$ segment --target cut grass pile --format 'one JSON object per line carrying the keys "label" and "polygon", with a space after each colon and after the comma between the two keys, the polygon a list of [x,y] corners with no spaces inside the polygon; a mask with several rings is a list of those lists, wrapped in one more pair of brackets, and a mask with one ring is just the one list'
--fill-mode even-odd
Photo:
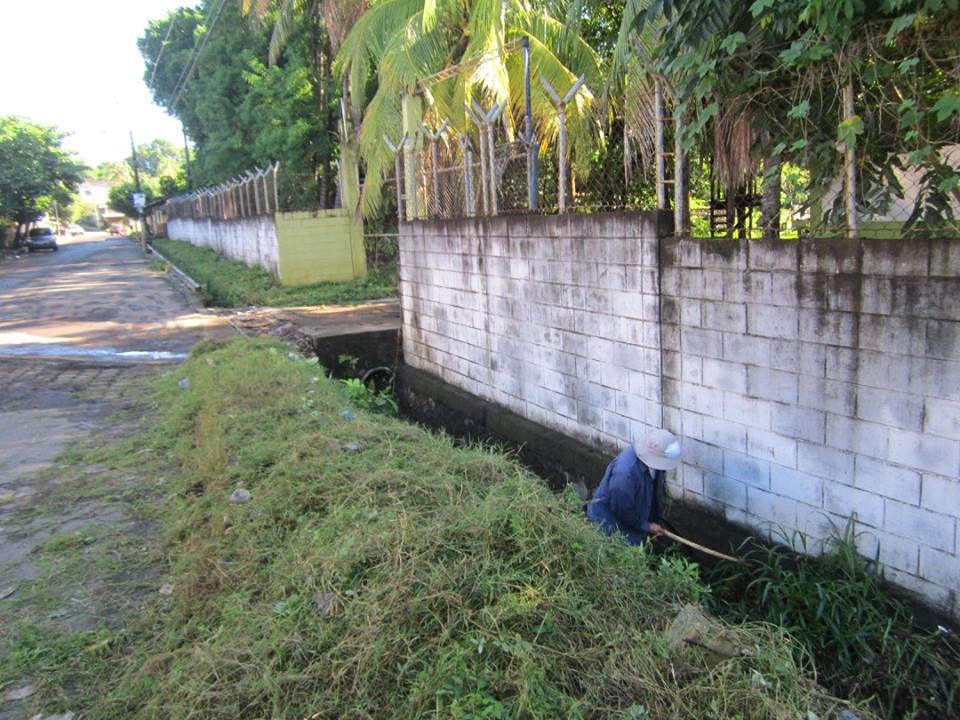
{"label": "cut grass pile", "polygon": [[395,267],[371,269],[366,278],[347,282],[333,282],[293,287],[283,287],[263,269],[250,267],[225,257],[208,248],[199,247],[183,241],[156,238],[152,243],[163,256],[200,284],[209,305],[220,307],[236,307],[258,305],[285,307],[330,304],[346,304],[396,296],[396,276]]}
{"label": "cut grass pile", "polygon": [[[461,449],[448,437],[433,435],[408,423],[349,406],[343,387],[323,377],[318,367],[269,342],[242,340],[226,346],[207,342],[185,364],[157,382],[157,424],[144,441],[177,470],[167,477],[163,512],[172,595],[162,598],[115,651],[122,676],[84,716],[100,718],[686,718],[774,718],[786,720],[839,717],[844,704],[819,693],[804,655],[780,629],[769,625],[726,626],[743,652],[713,665],[695,644],[671,654],[663,632],[683,604],[701,601],[706,592],[694,565],[677,556],[660,557],[601,536],[584,520],[577,500],[555,496],[512,458],[488,448]],[[228,501],[239,482],[252,494],[249,503]]]}

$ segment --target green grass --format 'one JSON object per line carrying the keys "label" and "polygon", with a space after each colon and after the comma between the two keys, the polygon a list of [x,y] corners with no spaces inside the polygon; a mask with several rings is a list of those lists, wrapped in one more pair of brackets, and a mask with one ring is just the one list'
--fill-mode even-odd
{"label": "green grass", "polygon": [[167,239],[155,239],[153,244],[167,259],[200,284],[208,304],[220,307],[237,307],[255,305],[264,305],[288,307],[327,304],[348,304],[396,296],[396,268],[392,266],[371,269],[366,278],[349,282],[327,283],[293,287],[283,287],[265,271],[259,268],[251,268],[241,263],[228,259],[208,248],[198,247],[186,242]]}
{"label": "green grass", "polygon": [[[650,718],[774,718],[778,719],[836,718],[845,705],[818,692],[808,658],[780,628],[767,625],[724,626],[742,652],[715,664],[694,644],[671,651],[663,632],[683,604],[702,602],[708,593],[695,566],[679,556],[662,556],[604,537],[585,521],[576,498],[556,496],[508,455],[483,447],[460,449],[452,439],[350,404],[347,389],[277,343],[244,340],[199,345],[190,361],[156,383],[154,427],[135,444],[152,452],[132,457],[130,444],[91,453],[91,460],[122,468],[139,464],[143,486],[152,487],[149,457],[163,458],[165,479],[157,508],[164,526],[161,553],[169,565],[170,596],[154,595],[139,622],[121,633],[69,642],[22,633],[14,649],[18,669],[89,680],[95,688],[70,709],[88,718]],[[227,500],[239,481],[253,494],[250,503],[232,504]]]}
{"label": "green grass", "polygon": [[[836,693],[871,701],[881,716],[891,720],[910,719],[937,720],[960,715],[960,641],[919,627],[906,606],[883,588],[876,563],[867,560],[858,554],[852,525],[844,531],[836,533],[823,557],[795,554],[784,545],[768,546],[749,541],[741,549],[745,562],[738,565],[722,564],[713,576],[712,609],[732,621],[766,621],[783,627],[800,643],[796,647],[814,658],[823,683]],[[806,540],[797,533],[786,544],[799,548]]]}

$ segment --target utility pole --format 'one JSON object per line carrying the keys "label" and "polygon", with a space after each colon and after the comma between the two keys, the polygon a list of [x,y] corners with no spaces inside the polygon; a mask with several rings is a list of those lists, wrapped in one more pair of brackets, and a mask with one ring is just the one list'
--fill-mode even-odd
{"label": "utility pole", "polygon": [[132,156],[132,167],[134,175],[136,189],[137,193],[141,192],[141,187],[138,167],[138,163],[133,133],[130,130],[130,140]]}
{"label": "utility pole", "polygon": [[55,224],[56,230],[55,234],[60,234],[61,231],[60,220],[57,201],[53,199],[53,207],[55,219]]}
{"label": "utility pole", "polygon": [[[138,167],[138,163],[135,145],[132,131],[130,131],[130,139],[132,155],[132,162],[136,189],[136,193],[142,197],[142,192]],[[141,251],[146,252],[146,237],[144,219],[144,212],[142,207],[137,207],[138,215],[138,221],[140,236]]]}
{"label": "utility pole", "polygon": [[185,171],[188,190],[192,190],[191,164],[189,147],[185,127],[182,126],[182,131],[184,144],[185,166]]}

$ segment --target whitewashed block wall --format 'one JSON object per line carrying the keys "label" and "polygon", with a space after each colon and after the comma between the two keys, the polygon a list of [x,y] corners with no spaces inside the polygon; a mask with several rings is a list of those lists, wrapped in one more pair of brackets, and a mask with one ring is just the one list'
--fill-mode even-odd
{"label": "whitewashed block wall", "polygon": [[687,460],[670,481],[673,496],[710,507],[727,518],[767,535],[799,529],[811,538],[813,551],[834,525],[856,516],[862,552],[872,556],[878,547],[886,578],[960,618],[960,243],[954,241],[707,241],[660,239],[655,213],[412,222],[401,227],[401,294],[405,358],[409,364],[548,427],[613,451],[650,426],[666,426],[683,437]]}

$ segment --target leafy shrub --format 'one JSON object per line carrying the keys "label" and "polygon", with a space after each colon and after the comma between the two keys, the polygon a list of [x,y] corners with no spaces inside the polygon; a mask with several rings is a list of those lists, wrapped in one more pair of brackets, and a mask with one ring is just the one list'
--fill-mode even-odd
{"label": "leafy shrub", "polygon": [[395,413],[399,410],[398,406],[392,395],[391,387],[381,391],[376,391],[372,382],[365,384],[359,378],[350,378],[341,381],[351,402],[355,405],[364,409],[382,412]]}

